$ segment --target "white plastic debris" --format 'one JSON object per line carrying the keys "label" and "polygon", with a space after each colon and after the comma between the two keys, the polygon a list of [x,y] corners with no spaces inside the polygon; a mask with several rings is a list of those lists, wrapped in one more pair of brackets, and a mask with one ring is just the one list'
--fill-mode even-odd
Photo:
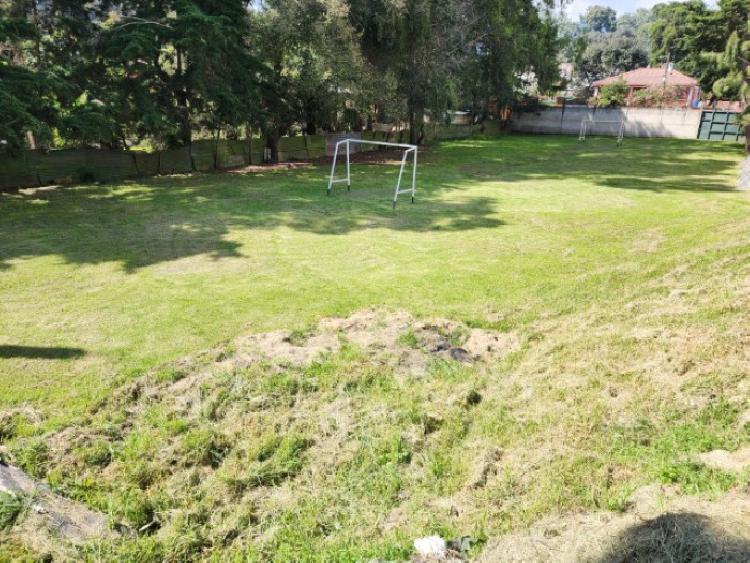
{"label": "white plastic debris", "polygon": [[445,540],[438,536],[430,536],[414,540],[414,547],[420,556],[438,558],[444,558],[447,554],[447,545]]}

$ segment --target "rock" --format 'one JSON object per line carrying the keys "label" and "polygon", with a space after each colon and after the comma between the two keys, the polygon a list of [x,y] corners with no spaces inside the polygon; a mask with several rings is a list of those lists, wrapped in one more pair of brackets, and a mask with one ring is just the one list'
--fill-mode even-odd
{"label": "rock", "polygon": [[468,351],[463,348],[455,347],[450,349],[450,353],[451,359],[461,362],[471,362],[472,358]]}
{"label": "rock", "polygon": [[446,541],[438,536],[429,536],[414,540],[414,547],[418,554],[423,557],[429,557],[442,559],[446,557],[448,550]]}
{"label": "rock", "polygon": [[93,539],[113,537],[117,534],[111,530],[106,517],[102,514],[91,510],[84,506],[56,494],[46,485],[32,478],[19,469],[8,465],[0,464],[0,492],[29,499],[29,511],[24,517],[26,529],[35,531],[41,534],[41,530],[49,530],[54,537],[65,539],[73,543],[79,543]]}
{"label": "rock", "polygon": [[733,452],[729,452],[725,450],[715,450],[701,454],[697,457],[700,462],[708,467],[728,472],[740,472],[749,467],[750,467],[750,446]]}

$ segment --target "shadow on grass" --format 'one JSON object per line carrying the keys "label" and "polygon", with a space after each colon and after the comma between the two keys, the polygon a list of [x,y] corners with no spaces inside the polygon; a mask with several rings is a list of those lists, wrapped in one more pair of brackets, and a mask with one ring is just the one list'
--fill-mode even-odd
{"label": "shadow on grass", "polygon": [[51,360],[66,359],[76,359],[85,355],[85,350],[78,348],[54,347],[40,347],[9,345],[0,345],[0,358],[5,359],[19,358],[32,359],[47,359]]}
{"label": "shadow on grass", "polygon": [[[351,193],[338,187],[330,198],[325,196],[327,165],[253,174],[211,174],[153,179],[110,186],[92,186],[28,191],[0,196],[0,269],[11,267],[13,259],[57,254],[70,263],[89,264],[118,261],[128,273],[149,265],[203,254],[215,259],[241,257],[240,244],[231,240],[232,230],[287,228],[322,235],[340,235],[370,229],[420,232],[441,231],[456,232],[500,227],[506,223],[498,216],[500,201],[491,197],[471,197],[459,191],[474,182],[507,182],[579,179],[596,186],[641,190],[730,191],[727,185],[713,180],[735,163],[726,156],[739,150],[732,146],[658,140],[629,140],[618,150],[613,139],[592,139],[581,145],[568,137],[515,136],[496,139],[454,141],[427,152],[420,166],[416,205],[404,196],[395,212],[390,206],[397,167],[355,167]],[[701,159],[688,158],[695,151],[702,151]]]}
{"label": "shadow on grass", "polygon": [[675,562],[679,561],[710,562],[743,562],[750,561],[750,544],[747,540],[727,535],[712,524],[709,518],[696,513],[668,513],[626,529],[618,536],[609,551],[600,559],[600,563],[629,562]]}

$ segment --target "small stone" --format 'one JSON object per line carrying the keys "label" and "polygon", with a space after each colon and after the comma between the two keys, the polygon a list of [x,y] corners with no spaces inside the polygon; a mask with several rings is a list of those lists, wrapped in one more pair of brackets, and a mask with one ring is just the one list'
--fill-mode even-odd
{"label": "small stone", "polygon": [[472,358],[468,351],[462,348],[456,347],[450,349],[450,353],[451,359],[461,362],[471,362]]}

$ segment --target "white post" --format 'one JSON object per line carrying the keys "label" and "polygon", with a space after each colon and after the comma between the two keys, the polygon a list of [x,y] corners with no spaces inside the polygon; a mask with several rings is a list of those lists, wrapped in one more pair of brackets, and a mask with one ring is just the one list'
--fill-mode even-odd
{"label": "white post", "polygon": [[350,144],[351,144],[349,139],[347,139],[346,142],[346,146],[347,150],[346,154],[347,158],[347,191],[350,191],[351,187],[350,163]]}
{"label": "white post", "polygon": [[414,151],[414,156],[412,176],[411,202],[414,203],[415,199],[416,178],[417,162],[418,154],[418,150],[415,146]]}
{"label": "white post", "polygon": [[395,209],[397,201],[398,196],[400,191],[400,186],[404,169],[405,167],[407,156],[410,151],[408,150],[404,152],[401,163],[400,168],[396,189],[394,195],[393,204],[393,208]]}
{"label": "white post", "polygon": [[332,190],[332,186],[334,177],[338,151],[339,147],[338,141],[335,146],[334,154],[332,163],[331,174],[329,180],[327,191],[327,195],[331,196]]}

